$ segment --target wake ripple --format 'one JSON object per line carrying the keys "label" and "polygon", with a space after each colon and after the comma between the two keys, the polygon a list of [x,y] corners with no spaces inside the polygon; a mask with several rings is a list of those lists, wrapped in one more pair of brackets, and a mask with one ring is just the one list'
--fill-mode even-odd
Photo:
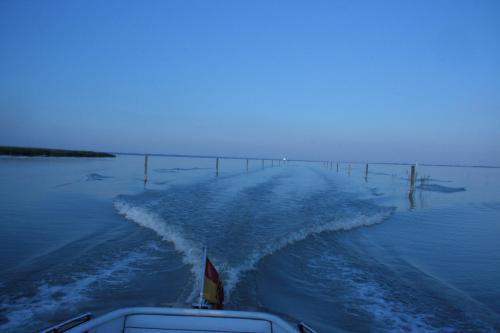
{"label": "wake ripple", "polygon": [[85,303],[91,299],[90,292],[98,285],[103,283],[110,284],[122,284],[133,270],[133,265],[152,258],[147,252],[141,251],[129,253],[118,260],[111,258],[109,262],[99,267],[94,272],[78,273],[68,278],[70,282],[66,281],[55,282],[51,281],[41,281],[36,290],[28,295],[11,295],[0,298],[0,331],[5,332],[17,332],[22,326],[24,331],[29,327],[36,325],[45,325],[36,318],[47,317],[47,313],[52,315],[62,311],[70,310],[76,311],[79,304]]}
{"label": "wake ripple", "polygon": [[257,263],[263,258],[270,255],[279,250],[287,246],[306,239],[312,235],[319,234],[324,232],[345,231],[361,227],[374,225],[382,222],[390,217],[393,213],[395,209],[389,208],[387,210],[370,216],[366,215],[360,214],[347,218],[336,220],[323,224],[311,226],[290,233],[272,243],[270,243],[262,249],[253,253],[246,262],[229,272],[229,278],[226,283],[227,287],[228,297],[240,279],[241,275],[248,271],[255,269]]}
{"label": "wake ripple", "polygon": [[[225,283],[226,298],[229,300],[231,292],[235,287],[244,273],[249,271],[255,269],[257,263],[263,258],[291,244],[304,240],[311,235],[334,231],[349,230],[360,227],[373,225],[382,222],[391,216],[394,212],[395,208],[387,208],[371,215],[358,214],[321,224],[309,225],[301,229],[290,232],[272,242],[271,242],[249,254],[248,259],[236,267],[226,267],[229,265],[223,265],[223,273],[227,276]],[[191,242],[183,235],[183,231],[180,229],[168,224],[161,216],[144,207],[135,206],[127,202],[122,198],[117,198],[114,203],[116,209],[119,214],[143,227],[147,228],[155,232],[164,240],[172,243],[175,249],[183,255],[183,261],[187,264],[192,265],[192,273],[196,276],[201,275],[202,245]],[[195,284],[192,292],[187,301],[192,302],[200,287],[197,283],[198,279],[195,279]]]}

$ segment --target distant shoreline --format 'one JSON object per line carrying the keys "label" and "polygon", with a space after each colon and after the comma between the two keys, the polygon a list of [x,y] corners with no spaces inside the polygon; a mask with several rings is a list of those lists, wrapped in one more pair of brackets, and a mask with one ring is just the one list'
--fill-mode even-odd
{"label": "distant shoreline", "polygon": [[34,157],[38,156],[47,157],[96,157],[103,158],[115,157],[115,155],[109,153],[89,151],[72,150],[56,149],[44,148],[22,147],[0,146],[0,155],[13,156],[21,156]]}

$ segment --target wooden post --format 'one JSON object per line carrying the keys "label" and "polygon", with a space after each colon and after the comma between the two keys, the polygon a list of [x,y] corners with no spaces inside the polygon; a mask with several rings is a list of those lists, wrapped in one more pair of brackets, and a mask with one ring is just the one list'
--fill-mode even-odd
{"label": "wooden post", "polygon": [[220,174],[219,173],[219,157],[216,157],[216,175]]}
{"label": "wooden post", "polygon": [[416,166],[414,165],[411,166],[410,179],[410,189],[412,192],[415,188],[416,176]]}
{"label": "wooden post", "polygon": [[416,165],[412,165],[410,171],[410,186],[409,193],[408,195],[410,204],[410,208],[415,208],[414,192],[415,192],[416,172]]}
{"label": "wooden post", "polygon": [[365,170],[365,179],[366,179],[368,175],[368,171],[369,167],[367,162]]}
{"label": "wooden post", "polygon": [[148,155],[145,155],[144,164],[144,182],[146,183],[148,180]]}
{"label": "wooden post", "polygon": [[336,171],[339,172],[339,164],[337,161],[336,166]]}
{"label": "wooden post", "polygon": [[246,159],[246,170],[248,173],[249,169],[249,161],[250,160]]}

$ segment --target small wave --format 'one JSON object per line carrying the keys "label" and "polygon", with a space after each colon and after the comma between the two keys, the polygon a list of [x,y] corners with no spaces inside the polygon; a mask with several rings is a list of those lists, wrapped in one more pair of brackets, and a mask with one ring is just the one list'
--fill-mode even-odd
{"label": "small wave", "polygon": [[[353,307],[354,309],[358,307],[367,312],[381,325],[388,331],[423,332],[437,332],[436,328],[428,323],[434,318],[431,314],[420,313],[410,304],[402,302],[394,298],[389,290],[378,282],[376,280],[369,271],[359,269],[349,264],[349,260],[342,255],[321,255],[308,261],[308,266],[310,269],[317,270],[320,275],[328,281],[328,284],[335,282],[347,286],[351,291],[349,298],[345,300],[347,308]],[[442,327],[438,331],[453,331],[448,327]],[[325,283],[324,287],[329,287]]]}
{"label": "small wave", "polygon": [[[460,308],[454,296],[441,297],[434,288],[447,288],[438,281],[435,287],[430,280],[423,280],[418,271],[412,272],[413,279],[403,279],[387,270],[377,261],[374,266],[363,258],[359,259],[359,254],[342,254],[336,251],[328,253],[329,244],[323,243],[327,248],[318,256],[310,257],[307,262],[307,266],[316,278],[315,285],[337,302],[341,301],[345,308],[352,310],[351,316],[360,316],[359,310],[369,315],[375,323],[374,331],[395,332],[437,332],[441,333],[458,332],[495,332],[494,327],[480,315],[472,315]],[[350,292],[341,294],[332,290],[331,285],[344,287]]]}
{"label": "small wave", "polygon": [[60,184],[54,186],[54,188],[58,188],[68,186],[73,184],[77,182],[69,182]]}
{"label": "small wave", "polygon": [[177,171],[170,169],[154,169],[153,171],[157,172],[158,173],[173,173]]}
{"label": "small wave", "polygon": [[229,298],[231,292],[237,284],[242,274],[248,271],[255,269],[256,264],[264,257],[270,255],[286,246],[303,240],[312,235],[324,232],[339,231],[345,231],[360,227],[374,225],[382,222],[392,216],[395,210],[394,208],[388,208],[384,211],[370,216],[360,214],[349,218],[344,218],[339,220],[335,220],[328,223],[317,225],[307,227],[291,233],[269,244],[259,251],[252,254],[248,260],[238,267],[227,272],[229,277],[226,283],[226,291]]}
{"label": "small wave", "polygon": [[114,177],[102,175],[98,173],[90,173],[92,174],[88,174],[86,180],[89,181],[100,181],[108,179]]}
{"label": "small wave", "polygon": [[197,264],[199,260],[200,251],[195,248],[192,244],[181,236],[181,232],[175,228],[166,224],[162,218],[153,212],[145,208],[133,206],[122,200],[116,198],[114,205],[117,211],[126,218],[144,227],[152,230],[162,237],[162,239],[173,243],[175,249],[179,252],[183,253],[185,257],[185,262],[189,264]]}
{"label": "small wave", "polygon": [[[375,281],[362,281],[360,277],[355,277],[350,281],[355,292],[356,297],[364,303],[361,307],[370,313],[377,321],[389,326],[389,330],[393,331],[422,332],[436,332],[435,328],[427,322],[432,320],[432,315],[419,313],[404,303],[394,300],[390,300],[385,289]],[[440,331],[452,331],[450,327],[445,327]]]}
{"label": "small wave", "polygon": [[369,174],[374,175],[392,176],[394,176],[396,175],[388,173],[380,172],[374,172],[370,171]]}
{"label": "small wave", "polygon": [[[258,249],[247,257],[248,259],[238,266],[231,268],[231,265],[219,260],[218,264],[223,275],[226,276],[225,285],[226,297],[229,299],[231,292],[237,284],[242,274],[255,268],[256,264],[264,257],[270,255],[288,245],[306,239],[308,236],[328,231],[333,231],[348,230],[359,227],[373,225],[382,222],[393,214],[395,208],[387,208],[380,212],[369,216],[360,214],[347,218],[335,220],[328,223],[320,224],[306,227],[297,231],[289,233],[283,237]],[[163,240],[171,242],[176,250],[182,254],[184,263],[188,264],[192,266],[191,270],[195,277],[199,276],[201,267],[202,249],[200,244],[195,244],[185,238],[182,231],[173,226],[168,224],[161,216],[147,208],[132,205],[120,197],[115,200],[114,204],[118,213],[141,226],[152,230],[160,236]],[[195,284],[192,292],[187,301],[192,301],[199,289],[198,279],[195,279]],[[213,258],[217,262],[218,258]]]}
{"label": "small wave", "polygon": [[208,168],[193,167],[191,168],[160,168],[154,169],[155,172],[160,173],[172,173],[182,171],[192,171],[197,170],[210,169]]}
{"label": "small wave", "polygon": [[[197,276],[201,273],[199,270],[202,254],[202,249],[196,246],[189,241],[182,237],[182,233],[175,228],[165,223],[165,221],[158,215],[146,208],[138,207],[129,204],[123,200],[118,198],[114,203],[115,208],[119,214],[123,215],[127,219],[136,223],[141,226],[152,230],[162,238],[163,240],[171,242],[174,246],[175,250],[183,254],[183,259],[184,263],[191,265],[193,274]],[[190,298],[191,299],[198,288],[197,284]]]}
{"label": "small wave", "polygon": [[422,184],[418,186],[417,185],[417,189],[428,191],[443,193],[453,193],[466,191],[465,187],[461,187],[455,188],[457,187],[452,187],[444,186],[436,184]]}
{"label": "small wave", "polygon": [[53,314],[59,311],[71,310],[75,310],[78,305],[90,299],[89,292],[94,289],[95,285],[104,283],[111,284],[115,284],[122,283],[125,278],[124,275],[130,274],[132,267],[130,266],[149,258],[145,252],[133,252],[118,260],[113,260],[100,268],[91,273],[86,273],[76,274],[70,277],[68,282],[61,282],[57,283],[46,281],[42,281],[37,288],[34,294],[29,296],[16,295],[6,296],[1,299],[0,312],[0,331],[15,331],[20,327],[31,326],[34,324],[44,324],[36,319],[39,318],[47,317],[47,314]]}
{"label": "small wave", "polygon": [[378,188],[374,187],[375,188],[369,188],[370,193],[375,196],[381,196],[384,194],[380,192]]}
{"label": "small wave", "polygon": [[447,183],[451,183],[453,181],[449,180],[437,179],[433,178],[426,176],[428,177],[421,177],[417,179],[419,181],[424,183],[433,182]]}

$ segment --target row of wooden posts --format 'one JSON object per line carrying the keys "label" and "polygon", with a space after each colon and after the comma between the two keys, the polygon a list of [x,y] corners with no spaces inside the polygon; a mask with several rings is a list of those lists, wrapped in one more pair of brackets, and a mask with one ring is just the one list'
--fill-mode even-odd
{"label": "row of wooden posts", "polygon": [[[263,169],[265,166],[265,161],[271,161],[271,167],[274,167],[274,164],[276,160],[278,165],[280,168],[282,164],[285,165],[287,161],[286,160],[262,159],[261,160],[261,164]],[[217,157],[214,159],[216,160],[215,167],[216,171],[216,175],[220,174],[219,173],[219,160],[223,158]],[[250,159],[246,159],[246,169],[247,173],[249,171],[249,167]]]}
{"label": "row of wooden posts", "polygon": [[[410,196],[412,196],[415,189],[416,178],[417,176],[416,169],[416,165],[411,165],[410,172]],[[144,164],[144,182],[148,182],[148,155],[145,155]],[[271,167],[274,167],[274,162],[277,161],[279,166],[286,165],[287,160],[275,160],[271,159]],[[334,161],[323,161],[323,166],[333,169]],[[215,157],[215,163],[216,175],[220,174],[219,173],[219,163],[220,157]],[[369,165],[370,164],[366,163],[365,168],[365,179],[369,178],[368,177]],[[251,159],[246,159],[246,171],[249,172],[249,160]],[[348,174],[351,175],[351,164],[348,164]],[[261,159],[262,168],[266,167],[265,166],[265,159]],[[339,162],[336,162],[336,171],[339,172]]]}
{"label": "row of wooden posts", "polygon": [[[414,197],[414,193],[416,188],[415,186],[417,177],[416,166],[417,165],[411,165],[410,167],[410,171],[409,182],[410,180],[409,192],[408,194],[411,207],[413,208],[415,206]],[[333,169],[333,162],[331,161],[327,161],[323,162],[323,166],[324,166],[328,168]],[[368,179],[369,165],[367,162],[365,165],[365,182]],[[351,172],[351,164],[348,164],[348,173],[350,176]],[[338,173],[339,170],[339,163],[337,162],[336,165],[336,169]]]}
{"label": "row of wooden posts", "polygon": [[[265,161],[271,161],[271,167],[275,167],[274,166],[275,161],[277,161],[277,164],[280,168],[282,165],[286,165],[287,160],[261,159],[262,167],[263,169],[265,166]],[[144,182],[148,182],[148,155],[144,155]],[[220,174],[219,173],[219,160],[223,158],[217,157],[215,157],[215,163],[216,175]],[[249,169],[249,165],[250,159],[246,159],[246,170],[248,173]]]}
{"label": "row of wooden posts", "polygon": [[[416,165],[411,165],[410,168],[409,180],[410,184],[409,188],[408,197],[410,203],[410,207],[414,209],[415,205],[414,195],[416,187],[415,188],[417,178]],[[331,161],[325,161],[327,162],[323,162],[323,167],[324,166],[331,169],[333,168],[333,162]],[[367,163],[366,162],[365,169],[365,181],[367,181],[368,177],[369,164]],[[350,176],[351,172],[351,164],[348,164],[348,173]],[[336,166],[337,173],[339,170],[339,164],[337,161]]]}

